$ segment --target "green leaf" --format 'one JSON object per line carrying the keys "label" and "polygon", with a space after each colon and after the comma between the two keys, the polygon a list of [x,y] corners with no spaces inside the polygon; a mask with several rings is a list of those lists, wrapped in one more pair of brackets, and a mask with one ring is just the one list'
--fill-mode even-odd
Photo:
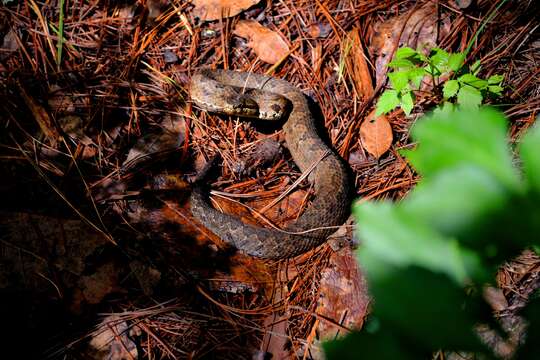
{"label": "green leaf", "polygon": [[455,105],[450,102],[446,101],[434,109],[433,114],[433,116],[438,116],[447,117],[451,115],[455,110]]}
{"label": "green leaf", "polygon": [[474,87],[478,89],[482,89],[486,87],[487,87],[488,83],[486,80],[483,80],[470,73],[466,73],[457,79],[460,83],[469,85]]}
{"label": "green leaf", "polygon": [[[369,282],[370,292],[374,299],[371,326],[340,341],[324,344],[328,357],[335,359],[413,359],[428,358],[436,349],[472,351],[487,360],[494,356],[482,346],[473,332],[475,324],[492,322],[489,306],[482,301],[480,287],[491,280],[500,264],[528,247],[539,249],[540,211],[540,125],[531,128],[521,141],[519,149],[525,174],[523,182],[515,168],[507,139],[506,120],[500,112],[484,107],[476,111],[452,110],[452,103],[444,103],[436,112],[415,124],[411,132],[418,145],[416,149],[403,152],[422,175],[421,181],[402,202],[357,203],[353,207],[362,244],[356,253]],[[525,313],[530,324],[526,344],[517,350],[516,359],[537,359],[537,339],[540,335],[540,302],[533,300]]]}
{"label": "green leaf", "polygon": [[413,346],[406,348],[406,344],[392,331],[381,329],[375,333],[361,332],[353,332],[342,338],[336,340],[323,343],[323,347],[325,352],[325,358],[329,360],[354,360],[363,359],[367,360],[371,359],[386,360],[407,360],[428,359],[431,352],[421,352]]}
{"label": "green leaf", "polygon": [[498,96],[501,96],[502,92],[504,89],[504,88],[498,85],[491,85],[487,87],[489,92]]}
{"label": "green leaf", "polygon": [[473,83],[476,81],[480,80],[479,78],[474,75],[470,73],[468,73],[461,75],[457,80],[465,84]]}
{"label": "green leaf", "polygon": [[420,51],[418,53],[418,59],[419,61],[427,63],[428,61],[428,57],[425,55]]}
{"label": "green leaf", "polygon": [[492,174],[506,186],[513,189],[518,188],[519,178],[514,170],[511,153],[507,145],[507,121],[501,113],[487,106],[475,111],[455,111],[447,116],[433,115],[417,122],[413,127],[411,131],[414,138],[420,140],[420,144],[416,150],[401,151],[422,176],[427,179],[448,168],[469,164],[482,168]]}
{"label": "green leaf", "polygon": [[409,79],[414,85],[417,90],[420,87],[422,79],[426,76],[426,72],[424,68],[420,67],[416,67],[414,68],[409,70],[408,73]]}
{"label": "green leaf", "polygon": [[409,91],[401,96],[401,102],[400,106],[404,111],[406,115],[410,115],[411,112],[414,106],[414,95],[412,91]]}
{"label": "green leaf", "polygon": [[[479,300],[468,298],[464,290],[445,275],[434,273],[418,267],[394,268],[390,265],[391,271],[388,275],[381,278],[367,276],[370,283],[370,291],[375,299],[373,315],[380,319],[381,329],[391,325],[394,334],[401,338],[404,350],[418,349],[422,351],[434,351],[442,347],[446,349],[475,350],[480,350],[481,346],[478,339],[473,332],[475,315],[478,319]],[[378,357],[371,357],[368,359],[378,359]]]}
{"label": "green leaf", "polygon": [[479,73],[482,66],[480,64],[480,60],[476,60],[469,68],[470,71],[475,75]]}
{"label": "green leaf", "polygon": [[344,338],[323,344],[327,359],[370,359],[395,360],[430,359],[432,353],[441,348],[471,351],[479,351],[483,349],[478,339],[472,331],[474,324],[473,319],[479,318],[479,300],[468,297],[462,289],[454,284],[446,277],[413,267],[404,269],[397,269],[390,266],[391,270],[388,277],[370,280],[370,289],[376,300],[371,318],[379,323],[374,331],[367,330],[350,334]]}
{"label": "green leaf", "polygon": [[462,53],[454,53],[449,56],[448,63],[448,68],[453,71],[456,72],[462,67],[465,59],[465,55]]}
{"label": "green leaf", "polygon": [[446,51],[439,48],[433,48],[432,51],[433,55],[430,56],[429,61],[435,68],[439,69],[440,72],[444,72],[447,66],[449,59],[449,55]]}
{"label": "green leaf", "polygon": [[540,194],[540,127],[537,123],[524,136],[519,146],[520,154],[523,162],[523,166],[527,183],[530,188],[538,194]]}
{"label": "green leaf", "polygon": [[360,221],[359,234],[363,241],[363,246],[359,249],[360,263],[365,264],[371,277],[384,277],[389,268],[388,264],[402,268],[413,265],[423,267],[437,272],[444,273],[458,283],[464,283],[468,277],[477,272],[478,261],[472,253],[462,248],[450,238],[446,238],[427,226],[421,219],[387,203],[374,204],[370,203],[353,206],[354,216]]}
{"label": "green leaf", "polygon": [[427,65],[423,67],[425,68],[423,68],[425,72],[426,73],[433,76],[437,77],[441,75],[442,73],[438,68],[433,66],[430,64]]}
{"label": "green leaf", "polygon": [[507,188],[493,175],[481,167],[464,164],[443,170],[435,176],[426,179],[420,183],[405,201],[401,203],[402,210],[413,216],[421,219],[431,227],[439,232],[448,236],[454,235],[460,238],[469,231],[486,215],[504,211],[506,207],[508,198]]}
{"label": "green leaf", "polygon": [[398,91],[391,89],[389,90],[385,90],[380,97],[377,103],[376,112],[376,117],[384,113],[387,113],[396,108],[400,104],[400,100],[398,97]]}
{"label": "green leaf", "polygon": [[490,85],[498,85],[504,80],[504,76],[502,75],[491,75],[487,80]]}
{"label": "green leaf", "polygon": [[413,49],[409,47],[402,47],[397,50],[394,57],[396,59],[405,59],[414,57],[418,55],[418,53]]}
{"label": "green leaf", "polygon": [[534,298],[530,300],[522,314],[527,320],[529,324],[527,330],[526,343],[518,349],[515,359],[526,360],[534,360],[538,358],[538,339],[540,339],[540,298]]}
{"label": "green leaf", "polygon": [[462,106],[468,109],[477,109],[481,104],[483,100],[482,94],[477,88],[467,85],[463,85],[459,90],[457,96],[457,103]]}
{"label": "green leaf", "polygon": [[459,82],[456,80],[449,80],[444,84],[443,89],[443,95],[444,99],[448,99],[456,95],[456,94],[459,89]]}
{"label": "green leaf", "polygon": [[387,66],[396,69],[400,68],[402,69],[406,69],[414,67],[414,63],[411,61],[407,59],[394,59],[394,60],[388,63]]}
{"label": "green leaf", "polygon": [[403,89],[408,88],[408,84],[409,80],[407,71],[402,71],[398,72],[393,72],[388,74],[388,76],[393,87],[397,92],[401,92]]}

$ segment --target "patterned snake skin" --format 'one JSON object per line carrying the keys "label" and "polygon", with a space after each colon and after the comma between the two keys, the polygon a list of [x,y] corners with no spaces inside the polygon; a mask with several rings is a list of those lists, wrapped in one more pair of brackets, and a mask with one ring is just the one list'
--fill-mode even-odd
{"label": "patterned snake skin", "polygon": [[[290,109],[288,120],[283,126],[286,144],[295,162],[303,173],[316,164],[309,177],[313,183],[315,198],[300,217],[282,231],[274,229],[258,227],[243,223],[237,217],[219,212],[210,205],[206,194],[197,186],[193,191],[191,197],[191,210],[195,218],[223,240],[247,254],[261,258],[278,259],[289,258],[303,253],[323,243],[335,229],[319,229],[323,227],[340,226],[346,219],[350,209],[349,178],[344,164],[317,135],[315,123],[306,98],[301,91],[286,81],[257,74],[220,70],[204,70],[192,76],[190,91],[192,101],[201,109],[225,114],[260,118],[268,120],[277,119]],[[304,232],[311,229],[318,229],[313,231]]]}

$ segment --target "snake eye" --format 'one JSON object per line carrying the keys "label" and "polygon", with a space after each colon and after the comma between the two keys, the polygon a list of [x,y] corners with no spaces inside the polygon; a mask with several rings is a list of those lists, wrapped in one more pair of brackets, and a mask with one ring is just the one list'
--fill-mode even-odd
{"label": "snake eye", "polygon": [[246,97],[241,97],[239,103],[238,107],[238,111],[244,115],[249,116],[257,116],[257,115],[259,111],[259,107],[257,103],[252,98]]}

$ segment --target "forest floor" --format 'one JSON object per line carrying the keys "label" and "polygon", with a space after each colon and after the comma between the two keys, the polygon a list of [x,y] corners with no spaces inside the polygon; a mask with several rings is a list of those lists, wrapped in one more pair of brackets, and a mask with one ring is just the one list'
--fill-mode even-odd
{"label": "forest floor", "polygon": [[[481,75],[504,74],[504,96],[493,101],[510,119],[509,137],[513,143],[534,123],[540,109],[540,71],[539,6],[533,1],[396,1],[336,0],[271,2],[214,0],[66,1],[4,1],[0,11],[0,147],[1,199],[0,244],[0,290],[4,328],[9,330],[4,347],[24,358],[42,357],[127,359],[132,358],[186,358],[263,359],[269,352],[276,358],[321,358],[321,342],[363,327],[372,300],[350,244],[357,247],[349,225],[341,228],[346,245],[325,244],[297,258],[268,262],[234,252],[192,218],[189,209],[190,182],[219,154],[223,166],[212,182],[214,205],[249,222],[258,223],[252,208],[280,227],[290,223],[309,201],[310,185],[303,182],[274,205],[273,201],[301,176],[282,143],[283,131],[197,110],[189,100],[188,86],[192,74],[200,68],[230,69],[265,74],[288,80],[302,90],[317,106],[327,140],[350,167],[357,199],[402,199],[418,181],[418,176],[398,151],[414,146],[409,136],[410,126],[443,97],[428,86],[418,93],[411,115],[397,109],[385,117],[383,126],[364,126],[387,83],[387,65],[398,47],[439,47],[452,52],[463,51],[472,44],[466,63],[482,62]],[[506,312],[539,286],[540,258],[527,250],[517,259],[500,268],[492,298],[495,311]]]}

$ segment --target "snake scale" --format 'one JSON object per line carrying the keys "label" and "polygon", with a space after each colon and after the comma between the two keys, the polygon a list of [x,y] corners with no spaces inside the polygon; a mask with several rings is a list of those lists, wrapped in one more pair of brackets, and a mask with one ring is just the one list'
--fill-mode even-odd
{"label": "snake scale", "polygon": [[242,222],[237,217],[217,211],[208,203],[208,195],[199,187],[195,187],[191,195],[191,210],[194,217],[223,240],[245,253],[257,257],[272,259],[290,258],[303,253],[323,243],[336,228],[323,228],[341,225],[347,218],[350,205],[350,185],[347,170],[342,160],[336,156],[317,134],[315,120],[311,112],[305,95],[288,81],[257,74],[224,70],[202,70],[192,76],[190,87],[191,100],[201,109],[212,112],[271,120],[276,119],[288,113],[288,118],[283,127],[286,145],[299,169],[303,172],[316,165],[308,177],[313,184],[315,195],[314,199],[303,213],[295,222],[287,226],[283,231],[249,225]]}

